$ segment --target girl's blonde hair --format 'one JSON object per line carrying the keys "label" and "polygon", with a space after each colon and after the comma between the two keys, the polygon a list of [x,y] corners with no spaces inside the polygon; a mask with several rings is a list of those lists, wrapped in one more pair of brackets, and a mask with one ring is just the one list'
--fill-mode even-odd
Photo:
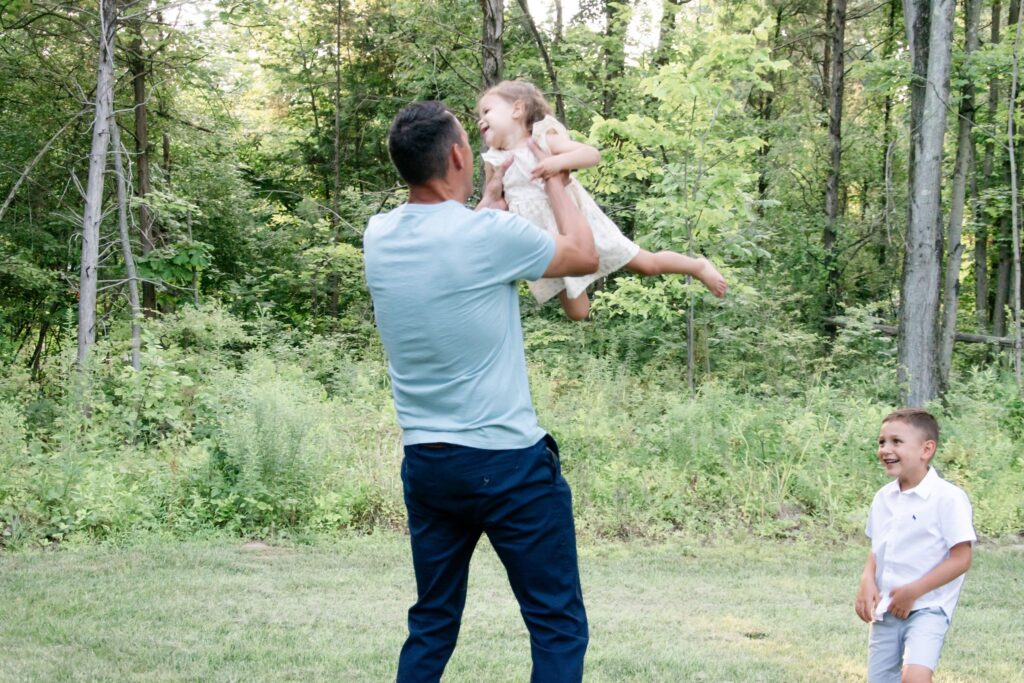
{"label": "girl's blonde hair", "polygon": [[523,102],[525,108],[526,122],[528,128],[548,115],[552,114],[551,108],[538,88],[529,82],[518,80],[505,80],[490,88],[481,95],[481,99],[489,95],[496,95],[511,103],[519,101]]}

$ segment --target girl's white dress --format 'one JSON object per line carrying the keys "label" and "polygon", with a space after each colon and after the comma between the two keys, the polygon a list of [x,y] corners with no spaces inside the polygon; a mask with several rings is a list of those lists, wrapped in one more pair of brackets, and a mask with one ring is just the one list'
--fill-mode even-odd
{"label": "girl's white dress", "polygon": [[[568,193],[590,224],[599,258],[599,271],[589,275],[576,277],[545,278],[527,283],[538,303],[543,303],[565,289],[570,300],[576,298],[595,280],[620,269],[635,257],[641,248],[626,238],[612,220],[605,215],[585,189],[573,178],[567,187]],[[513,151],[490,149],[482,155],[483,161],[496,168],[501,166],[511,154],[515,159],[504,175],[504,191],[509,210],[524,217],[552,234],[557,234],[557,224],[541,180],[531,181],[530,175],[538,160],[528,148],[524,147]],[[546,136],[552,129],[567,136],[567,131],[561,123],[550,115],[533,125],[532,137],[543,151],[550,152]]]}

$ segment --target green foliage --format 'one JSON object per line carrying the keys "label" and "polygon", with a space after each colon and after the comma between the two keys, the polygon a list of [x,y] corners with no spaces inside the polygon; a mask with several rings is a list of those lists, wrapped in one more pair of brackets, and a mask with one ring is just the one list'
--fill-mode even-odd
{"label": "green foliage", "polygon": [[[70,121],[16,195],[0,228],[0,545],[110,538],[145,530],[184,534],[220,529],[253,536],[401,526],[400,442],[359,248],[367,218],[405,199],[385,150],[387,125],[398,107],[414,99],[444,98],[477,143],[473,108],[479,92],[479,4],[466,0],[324,3],[267,1],[217,5],[221,21],[188,32],[171,24],[166,2],[148,4],[143,22],[120,26],[119,45],[138,37],[146,60],[151,148],[152,190],[143,201],[155,218],[157,248],[136,259],[143,277],[161,282],[157,316],[143,321],[142,370],[129,369],[129,328],[110,177],[106,190],[99,336],[87,374],[72,365],[81,204],[72,179],[84,177],[91,135],[80,97],[95,87],[95,15],[72,2],[6,31],[0,71],[0,188],[11,188],[43,145]],[[889,6],[849,21],[835,296],[846,325],[825,338],[826,270],[822,192],[828,171],[827,84],[821,82],[821,7],[732,1],[667,5],[657,47],[636,41],[646,14],[635,2],[584,3],[556,29],[552,17],[535,15],[566,104],[566,124],[602,150],[604,162],[579,176],[622,230],[644,247],[708,255],[731,283],[724,302],[683,278],[612,275],[594,292],[592,320],[568,326],[554,308],[523,307],[533,386],[544,422],[562,441],[582,523],[592,534],[657,537],[668,533],[844,536],[858,531],[870,493],[884,481],[871,453],[877,420],[896,398],[894,341],[873,328],[895,318],[906,196],[907,59],[901,32],[888,29]],[[936,462],[975,500],[978,529],[989,536],[1020,532],[1024,403],[1001,371],[999,351],[978,345],[956,349],[953,388],[940,408],[947,437]],[[1006,96],[991,111],[978,107],[977,152],[992,144],[992,176],[978,179],[979,200],[966,235],[988,228],[990,268],[995,273],[1011,198],[1004,180]],[[505,76],[529,78],[553,95],[548,70],[518,5],[506,7]],[[992,81],[1006,93],[1013,44],[1011,33],[954,64],[954,89],[973,80],[979,99]],[[119,124],[130,131],[136,111],[128,78],[114,92]],[[960,326],[975,324],[970,278],[961,287]],[[30,2],[0,9],[7,26],[26,18]],[[684,380],[689,370],[697,379],[694,397]],[[192,306],[194,277],[203,306]]]}
{"label": "green foliage", "polygon": [[[218,528],[247,537],[400,527],[404,521],[399,477],[401,446],[380,349],[353,354],[345,334],[300,341],[288,335],[249,330],[221,308],[184,309],[152,327],[141,373],[125,368],[122,342],[99,345],[90,382],[54,398],[47,422],[26,419],[30,397],[18,393],[0,402],[0,527],[5,545],[120,537],[139,532],[190,534]],[[862,355],[877,354],[891,343],[872,332],[864,321],[844,331],[836,341],[831,383],[806,350],[818,343],[783,327],[748,330],[731,322],[722,328],[743,333],[708,342],[734,352],[712,356],[714,367],[693,398],[688,396],[678,360],[682,344],[652,346],[641,338],[663,324],[656,319],[607,320],[580,325],[528,317],[526,340],[531,359],[531,386],[541,420],[563,446],[563,468],[574,489],[577,517],[588,534],[616,537],[739,535],[845,538],[859,534],[872,493],[886,481],[875,455],[874,439],[882,415],[889,411],[894,370],[884,362],[865,374]],[[1024,529],[1024,509],[1017,493],[1024,482],[1024,463],[1020,456],[1022,405],[1010,383],[990,370],[964,377],[945,408],[937,406],[944,433],[936,466],[972,496],[978,532],[989,537]],[[633,352],[622,346],[631,330],[638,335]],[[609,345],[601,356],[580,349]],[[775,310],[800,303],[778,301]]]}

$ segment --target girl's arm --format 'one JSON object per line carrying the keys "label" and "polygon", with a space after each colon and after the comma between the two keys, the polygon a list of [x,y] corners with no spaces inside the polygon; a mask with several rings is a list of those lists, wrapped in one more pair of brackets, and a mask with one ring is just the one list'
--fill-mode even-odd
{"label": "girl's arm", "polygon": [[545,179],[562,172],[594,167],[600,163],[601,154],[595,147],[575,141],[564,134],[553,130],[546,134],[546,140],[551,151],[552,156],[538,162],[531,175],[532,179]]}

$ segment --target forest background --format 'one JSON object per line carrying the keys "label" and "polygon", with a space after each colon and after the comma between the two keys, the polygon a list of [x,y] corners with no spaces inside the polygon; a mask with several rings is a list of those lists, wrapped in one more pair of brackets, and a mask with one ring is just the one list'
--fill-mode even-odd
{"label": "forest background", "polygon": [[710,537],[847,540],[860,536],[872,493],[885,481],[873,447],[881,416],[900,404],[928,405],[944,427],[937,467],[971,494],[979,533],[992,539],[1024,532],[1024,406],[1020,386],[1019,96],[1018,69],[1020,2],[746,0],[546,3],[456,0],[44,2],[12,0],[0,11],[0,547],[215,534],[302,539],[405,525],[398,474],[401,450],[383,358],[362,273],[361,238],[367,217],[402,203],[404,194],[386,153],[386,129],[395,111],[414,99],[443,99],[458,113],[477,147],[473,108],[481,88],[502,78],[527,78],[543,88],[574,135],[602,149],[603,163],[579,175],[611,217],[644,247],[705,254],[721,266],[731,286],[723,302],[682,278],[614,275],[595,288],[592,319],[577,324],[523,296],[523,320],[532,387],[542,423],[561,442],[582,533],[611,538]]}

